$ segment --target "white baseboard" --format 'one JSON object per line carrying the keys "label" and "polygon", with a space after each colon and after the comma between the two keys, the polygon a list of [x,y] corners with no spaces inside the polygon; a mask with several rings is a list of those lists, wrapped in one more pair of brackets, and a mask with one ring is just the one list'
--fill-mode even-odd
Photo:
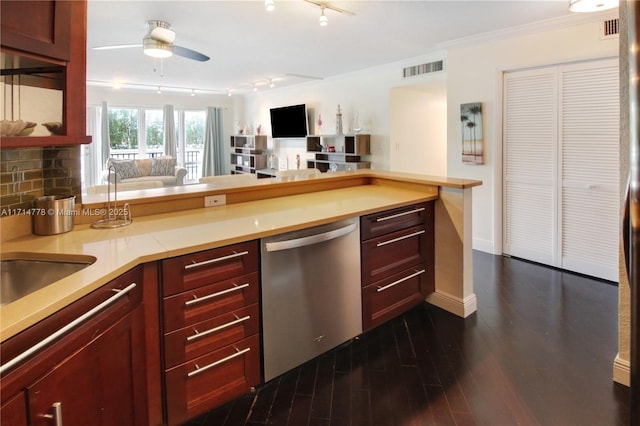
{"label": "white baseboard", "polygon": [[472,294],[462,299],[446,293],[437,290],[428,296],[426,300],[429,303],[463,318],[465,318],[477,311],[477,299],[475,294]]}
{"label": "white baseboard", "polygon": [[630,386],[630,361],[620,358],[617,353],[613,366],[613,380],[616,382],[626,386]]}
{"label": "white baseboard", "polygon": [[472,241],[472,246],[474,250],[477,250],[491,254],[503,254],[501,253],[495,253],[495,248],[492,240],[487,240],[474,238]]}

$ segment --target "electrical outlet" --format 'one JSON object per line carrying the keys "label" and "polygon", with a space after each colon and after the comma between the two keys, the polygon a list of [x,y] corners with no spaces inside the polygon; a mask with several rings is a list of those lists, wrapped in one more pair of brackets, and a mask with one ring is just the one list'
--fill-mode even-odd
{"label": "electrical outlet", "polygon": [[204,199],[204,206],[207,207],[212,207],[216,206],[225,205],[226,203],[226,195],[224,194],[220,195],[205,196]]}

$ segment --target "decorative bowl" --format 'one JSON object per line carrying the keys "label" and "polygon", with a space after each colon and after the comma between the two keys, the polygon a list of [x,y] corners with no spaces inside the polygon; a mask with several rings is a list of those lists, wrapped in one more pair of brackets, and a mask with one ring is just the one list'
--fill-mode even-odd
{"label": "decorative bowl", "polygon": [[64,131],[63,126],[61,122],[47,122],[41,124],[53,135],[63,135]]}
{"label": "decorative bowl", "polygon": [[13,121],[7,120],[2,120],[0,123],[0,136],[26,136],[32,133],[37,123],[31,122],[26,122],[22,120]]}

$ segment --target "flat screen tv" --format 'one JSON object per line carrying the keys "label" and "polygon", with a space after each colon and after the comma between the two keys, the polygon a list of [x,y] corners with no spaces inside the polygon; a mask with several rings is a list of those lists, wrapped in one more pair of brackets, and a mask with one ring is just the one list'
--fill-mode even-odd
{"label": "flat screen tv", "polygon": [[271,130],[273,138],[302,138],[308,135],[307,113],[305,104],[300,104],[296,105],[274,108],[270,109]]}

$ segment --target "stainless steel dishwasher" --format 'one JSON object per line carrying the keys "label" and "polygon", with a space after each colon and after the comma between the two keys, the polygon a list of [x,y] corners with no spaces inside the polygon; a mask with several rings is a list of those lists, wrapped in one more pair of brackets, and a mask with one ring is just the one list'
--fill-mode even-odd
{"label": "stainless steel dishwasher", "polygon": [[359,217],[262,239],[261,244],[262,266],[262,312],[265,382],[362,333],[360,262]]}

